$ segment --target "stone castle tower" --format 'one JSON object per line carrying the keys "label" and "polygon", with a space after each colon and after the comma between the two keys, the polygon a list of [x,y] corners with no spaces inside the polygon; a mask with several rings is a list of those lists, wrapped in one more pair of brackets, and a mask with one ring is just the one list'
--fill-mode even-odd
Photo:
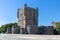
{"label": "stone castle tower", "polygon": [[38,8],[35,8],[27,7],[26,3],[23,8],[19,9],[18,10],[17,16],[18,18],[18,25],[20,28],[20,32],[23,33],[28,33],[26,32],[33,34],[37,33],[38,29]]}

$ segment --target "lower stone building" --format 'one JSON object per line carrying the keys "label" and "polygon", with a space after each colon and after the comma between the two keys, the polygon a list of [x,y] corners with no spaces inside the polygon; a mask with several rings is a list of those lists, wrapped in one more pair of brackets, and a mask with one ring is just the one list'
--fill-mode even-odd
{"label": "lower stone building", "polygon": [[12,29],[13,28],[9,27],[8,26],[7,31],[6,33],[10,33],[8,34],[12,33]]}
{"label": "lower stone building", "polygon": [[19,34],[20,32],[20,27],[16,26],[11,26],[13,27],[9,27],[8,26],[7,31],[6,33],[11,34],[9,33],[14,34]]}
{"label": "lower stone building", "polygon": [[44,34],[48,35],[46,34],[51,35],[53,34],[53,26],[47,26],[44,28],[45,32]]}
{"label": "lower stone building", "polygon": [[40,26],[39,28],[38,26],[38,34],[44,34],[44,26]]}
{"label": "lower stone building", "polygon": [[36,29],[34,25],[29,25],[27,28],[27,33],[30,34],[37,34]]}
{"label": "lower stone building", "polygon": [[20,28],[20,33],[23,34],[37,34],[36,29],[34,25],[28,25],[27,28],[23,29],[25,28]]}
{"label": "lower stone building", "polygon": [[7,33],[15,34],[19,34],[17,33],[22,34],[37,34],[37,32],[36,32],[34,27],[36,26],[33,25],[28,25],[30,26],[26,26],[28,27],[24,29],[25,28],[21,28],[17,26],[8,27],[7,29]]}
{"label": "lower stone building", "polygon": [[32,27],[30,24],[28,27],[24,29],[17,26],[8,27],[7,29],[7,33],[18,34],[35,34],[48,35],[53,35],[53,26],[42,26],[38,27],[38,32],[36,32],[34,27],[36,26],[32,25]]}
{"label": "lower stone building", "polygon": [[49,35],[53,35],[53,26],[42,26],[38,27],[38,34]]}
{"label": "lower stone building", "polygon": [[18,34],[20,33],[20,27],[16,26],[12,26],[12,34],[15,34],[13,33]]}

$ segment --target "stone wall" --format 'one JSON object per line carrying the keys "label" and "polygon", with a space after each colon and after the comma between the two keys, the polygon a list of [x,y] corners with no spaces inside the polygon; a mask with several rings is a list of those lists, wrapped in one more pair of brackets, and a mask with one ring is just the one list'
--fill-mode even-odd
{"label": "stone wall", "polygon": [[50,35],[53,35],[53,26],[42,26],[38,27],[38,34]]}
{"label": "stone wall", "polygon": [[20,27],[16,26],[11,26],[13,27],[8,27],[7,29],[7,33],[15,34],[19,34],[20,32]]}
{"label": "stone wall", "polygon": [[[38,30],[38,8],[32,8],[27,6],[25,3],[24,7],[18,10],[18,26],[20,26],[21,29],[26,29],[24,31],[28,31],[26,30],[28,26],[31,25],[31,26],[34,25],[34,29],[36,34]],[[23,30],[22,31],[23,31]]]}

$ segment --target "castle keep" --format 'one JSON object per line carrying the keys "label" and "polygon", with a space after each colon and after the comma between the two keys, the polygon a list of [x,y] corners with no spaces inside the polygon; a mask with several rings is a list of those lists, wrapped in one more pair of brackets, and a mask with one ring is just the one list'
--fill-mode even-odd
{"label": "castle keep", "polygon": [[53,23],[53,26],[39,26],[38,28],[38,8],[33,8],[29,7],[25,4],[23,7],[23,8],[18,9],[17,15],[18,21],[18,26],[14,25],[12,27],[8,27],[7,29],[7,33],[10,33],[15,34],[13,33],[18,34],[39,34],[48,35],[52,35],[54,33],[53,28],[54,26],[55,28],[55,23]]}
{"label": "castle keep", "polygon": [[27,33],[34,34],[38,32],[38,8],[33,8],[29,7],[25,4],[23,8],[19,9],[18,10],[17,16],[18,18],[18,25],[20,28],[20,33]]}

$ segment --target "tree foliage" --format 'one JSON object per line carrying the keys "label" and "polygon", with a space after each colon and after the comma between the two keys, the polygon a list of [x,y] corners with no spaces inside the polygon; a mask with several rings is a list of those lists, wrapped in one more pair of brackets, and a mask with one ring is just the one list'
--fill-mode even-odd
{"label": "tree foliage", "polygon": [[18,26],[17,25],[16,21],[15,23],[11,23],[3,25],[0,27],[0,33],[5,33],[7,28],[10,27],[12,27],[14,25]]}
{"label": "tree foliage", "polygon": [[60,22],[57,22],[56,25],[56,30],[60,35]]}

